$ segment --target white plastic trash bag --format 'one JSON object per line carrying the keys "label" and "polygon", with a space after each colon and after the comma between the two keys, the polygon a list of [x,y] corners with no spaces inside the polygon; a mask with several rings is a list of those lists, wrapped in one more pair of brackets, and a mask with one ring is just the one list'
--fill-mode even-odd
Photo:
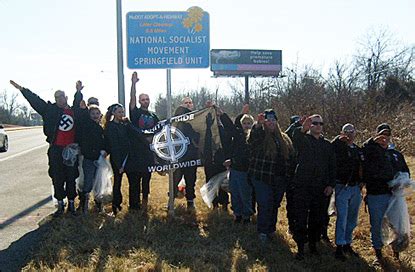
{"label": "white plastic trash bag", "polygon": [[55,195],[54,197],[55,192],[53,184],[51,186],[51,195],[52,201],[54,206],[57,207],[58,205],[58,201],[55,197]]}
{"label": "white plastic trash bag", "polygon": [[[51,188],[51,194],[52,202],[54,206],[54,207],[58,207],[58,201],[55,197],[55,193],[54,186],[52,183]],[[66,206],[66,201],[67,200],[63,199],[64,206]],[[64,187],[65,188],[66,188],[65,184]]]}
{"label": "white plastic trash bag", "polygon": [[109,161],[102,156],[101,155],[97,161],[96,160],[97,169],[95,177],[92,192],[93,190],[95,200],[99,201],[102,203],[107,203],[112,201],[112,184],[111,179],[113,175],[112,169]]}
{"label": "white plastic trash bag", "polygon": [[226,175],[225,179],[222,180],[221,185],[221,189],[228,193],[230,192],[229,186],[230,172],[231,171],[226,171]]}
{"label": "white plastic trash bag", "polygon": [[205,184],[201,187],[200,191],[202,198],[209,208],[212,208],[212,203],[215,198],[218,194],[219,189],[222,183],[224,183],[227,178],[228,173],[229,172],[225,171],[214,176]]}
{"label": "white plastic trash bag", "polygon": [[409,174],[404,172],[398,172],[394,179],[387,184],[392,188],[392,196],[388,205],[388,207],[382,221],[382,241],[384,245],[392,244],[392,249],[396,252],[400,252],[408,248],[410,239],[410,219],[407,204],[405,198],[405,189],[415,185],[414,181],[409,178]]}
{"label": "white plastic trash bag", "polygon": [[83,191],[84,183],[84,179],[83,166],[82,168],[83,163],[83,159],[84,159],[83,155],[79,155],[78,158],[79,161],[78,168],[79,175],[77,179],[75,180],[76,184],[76,189],[78,192],[82,192]]}
{"label": "white plastic trash bag", "polygon": [[186,194],[186,185],[185,180],[183,177],[178,184],[177,187],[178,187],[177,190],[178,188],[177,194],[177,198],[180,199],[184,198]]}
{"label": "white plastic trash bag", "polygon": [[327,211],[329,216],[335,216],[336,214],[335,196],[335,191],[333,189],[333,192],[331,196],[330,197],[330,202],[328,208],[328,210]]}

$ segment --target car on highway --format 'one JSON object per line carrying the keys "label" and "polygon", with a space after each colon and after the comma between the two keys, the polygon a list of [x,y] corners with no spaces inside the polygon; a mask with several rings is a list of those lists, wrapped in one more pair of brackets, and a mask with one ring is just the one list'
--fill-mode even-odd
{"label": "car on highway", "polygon": [[3,125],[1,123],[0,125],[0,152],[6,152],[8,149],[8,137],[6,133]]}

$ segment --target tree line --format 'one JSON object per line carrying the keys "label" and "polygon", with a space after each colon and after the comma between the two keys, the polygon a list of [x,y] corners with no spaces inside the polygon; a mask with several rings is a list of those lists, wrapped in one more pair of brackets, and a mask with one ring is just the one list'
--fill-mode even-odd
{"label": "tree line", "polygon": [[[360,143],[372,136],[377,125],[383,122],[390,123],[393,129],[394,140],[399,149],[405,153],[415,155],[415,144],[413,131],[415,124],[415,82],[414,78],[415,64],[415,45],[402,45],[396,42],[392,34],[386,30],[374,32],[368,33],[361,43],[353,57],[348,61],[335,61],[329,70],[324,74],[319,70],[309,65],[303,66],[296,64],[284,69],[279,78],[256,78],[251,81],[249,88],[251,114],[255,115],[267,108],[272,107],[277,111],[280,125],[286,128],[289,124],[289,116],[294,115],[309,115],[317,112],[323,116],[325,124],[324,128],[325,134],[328,138],[335,137],[345,123],[353,123],[359,131],[358,139]],[[191,97],[196,108],[203,108],[207,101],[213,101],[226,112],[232,116],[239,114],[245,101],[244,81],[240,80],[233,84],[229,84],[230,94],[222,95],[219,89],[211,90],[205,87],[195,90],[185,90],[173,97],[173,108],[180,105],[181,99],[186,96]],[[167,99],[160,94],[155,104],[155,110],[158,116],[165,118],[167,114]]]}

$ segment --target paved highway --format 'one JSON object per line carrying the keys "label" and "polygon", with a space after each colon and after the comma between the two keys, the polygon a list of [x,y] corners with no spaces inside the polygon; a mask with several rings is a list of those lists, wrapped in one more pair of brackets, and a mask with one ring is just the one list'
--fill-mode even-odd
{"label": "paved highway", "polygon": [[51,198],[51,181],[47,173],[48,168],[47,159],[47,144],[41,128],[10,131],[8,132],[9,142],[9,151],[4,153],[0,153],[0,252],[10,246],[12,242],[18,241],[25,234],[38,228],[39,221],[54,210]]}

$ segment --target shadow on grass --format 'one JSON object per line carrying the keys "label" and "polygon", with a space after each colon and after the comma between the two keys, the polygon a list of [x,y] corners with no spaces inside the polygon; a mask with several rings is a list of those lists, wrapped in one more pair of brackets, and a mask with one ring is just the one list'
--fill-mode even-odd
{"label": "shadow on grass", "polygon": [[[322,256],[316,257],[306,256],[306,260],[299,262],[294,259],[288,242],[279,232],[269,244],[262,246],[258,241],[255,224],[234,224],[230,214],[222,210],[190,212],[179,206],[176,210],[176,216],[172,218],[167,217],[166,213],[154,210],[150,206],[149,211],[123,212],[116,217],[92,214],[75,218],[68,216],[54,220],[48,219],[37,230],[27,234],[4,251],[0,252],[0,258],[11,255],[25,246],[27,238],[36,241],[30,248],[31,254],[20,262],[16,262],[11,266],[1,267],[1,271],[15,271],[23,269],[38,270],[53,269],[64,270],[77,268],[101,271],[106,270],[115,270],[122,271],[128,269],[144,271],[177,270],[206,271],[244,271],[252,269],[270,271],[374,271],[362,258],[350,258],[344,262],[337,261],[334,257],[334,248],[329,244],[320,243],[319,250]],[[405,271],[413,271],[404,267],[400,267]]]}

